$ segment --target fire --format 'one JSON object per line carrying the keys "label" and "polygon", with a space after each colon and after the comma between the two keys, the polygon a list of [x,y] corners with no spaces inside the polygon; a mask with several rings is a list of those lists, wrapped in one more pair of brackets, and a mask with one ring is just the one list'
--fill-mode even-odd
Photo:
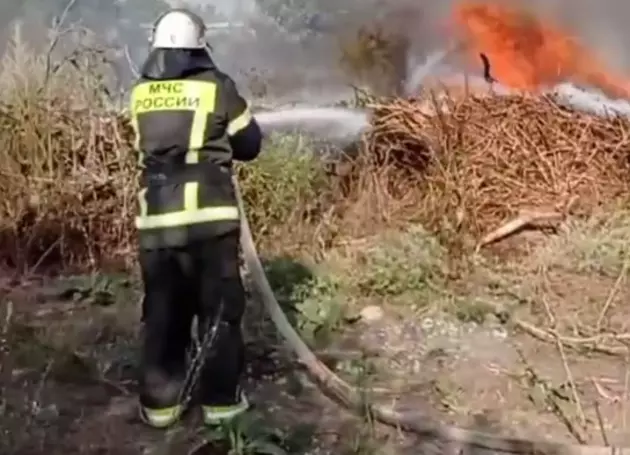
{"label": "fire", "polygon": [[490,63],[491,74],[499,83],[515,89],[535,92],[562,82],[572,82],[597,87],[609,95],[615,97],[630,98],[630,79],[625,78],[607,69],[601,60],[573,37],[555,24],[533,16],[530,12],[490,2],[464,1],[455,6],[452,19],[458,36],[478,63],[480,53],[486,54]]}

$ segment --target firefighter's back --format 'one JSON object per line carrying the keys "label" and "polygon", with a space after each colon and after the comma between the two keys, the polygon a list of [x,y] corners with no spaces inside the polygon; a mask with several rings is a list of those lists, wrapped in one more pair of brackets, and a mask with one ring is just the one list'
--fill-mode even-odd
{"label": "firefighter's back", "polygon": [[229,138],[230,128],[238,114],[231,113],[240,109],[249,118],[246,106],[234,106],[242,101],[231,79],[216,68],[205,50],[196,50],[171,52],[167,49],[155,49],[143,69],[143,76],[134,87],[131,96],[132,117],[137,134],[136,144],[142,169],[139,208],[136,225],[140,233],[140,248],[177,247],[212,236],[219,236],[239,228],[239,215],[231,179],[233,152]]}

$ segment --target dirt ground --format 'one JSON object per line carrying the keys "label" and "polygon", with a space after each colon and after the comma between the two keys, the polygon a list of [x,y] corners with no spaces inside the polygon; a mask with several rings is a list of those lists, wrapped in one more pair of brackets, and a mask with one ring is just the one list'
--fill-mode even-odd
{"label": "dirt ground", "polygon": [[[630,375],[626,340],[630,339],[630,291],[625,268],[616,278],[604,273],[578,273],[559,270],[546,271],[530,286],[497,285],[482,274],[473,282],[468,282],[464,293],[442,295],[443,302],[416,312],[369,301],[383,310],[377,318],[354,321],[320,356],[349,382],[370,388],[368,400],[400,409],[411,410],[454,424],[502,434],[575,443],[630,445],[628,398]],[[1,349],[0,453],[16,455],[47,454],[213,454],[202,446],[208,432],[200,428],[198,416],[192,411],[178,427],[165,431],[146,429],[136,417],[134,396],[139,327],[139,292],[135,283],[124,277],[82,277],[58,279],[4,280],[0,323]],[[430,452],[431,443],[353,416],[313,387],[253,304],[248,319],[248,389],[255,404],[254,412],[266,426],[278,430],[291,454],[397,454]]]}

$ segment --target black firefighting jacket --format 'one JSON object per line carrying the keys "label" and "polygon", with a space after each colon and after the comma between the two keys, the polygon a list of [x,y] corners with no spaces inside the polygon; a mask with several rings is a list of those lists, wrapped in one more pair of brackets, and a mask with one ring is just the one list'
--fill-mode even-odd
{"label": "black firefighting jacket", "polygon": [[138,200],[140,209],[135,223],[139,231],[140,247],[146,249],[183,246],[195,241],[225,234],[238,229],[240,217],[231,180],[233,160],[248,161],[255,159],[260,152],[262,136],[260,129],[231,78],[217,69],[209,54],[204,50],[154,49],[142,67],[140,78],[132,90],[130,104],[140,165],[142,169]]}

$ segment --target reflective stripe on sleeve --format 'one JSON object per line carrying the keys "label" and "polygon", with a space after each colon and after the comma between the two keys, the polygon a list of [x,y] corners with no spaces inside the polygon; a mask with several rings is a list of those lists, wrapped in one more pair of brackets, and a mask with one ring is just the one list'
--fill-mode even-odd
{"label": "reflective stripe on sleeve", "polygon": [[228,123],[227,132],[230,137],[234,135],[246,127],[252,120],[252,115],[249,109],[250,108],[246,108],[243,113]]}

